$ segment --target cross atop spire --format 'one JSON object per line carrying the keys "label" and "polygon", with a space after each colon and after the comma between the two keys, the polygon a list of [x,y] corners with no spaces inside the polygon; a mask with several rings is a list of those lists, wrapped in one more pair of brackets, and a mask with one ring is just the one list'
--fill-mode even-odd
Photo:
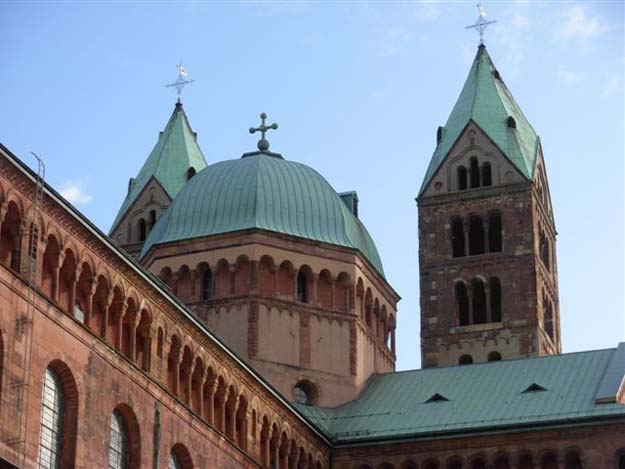
{"label": "cross atop spire", "polygon": [[478,18],[474,24],[469,26],[465,27],[465,29],[474,29],[478,31],[480,36],[480,45],[484,45],[483,37],[485,31],[489,25],[496,23],[495,19],[494,21],[486,21],[486,11],[484,7],[479,3],[475,6],[477,6],[479,14]]}
{"label": "cross atop spire", "polygon": [[267,116],[264,112],[260,114],[261,121],[261,125],[256,128],[250,127],[249,132],[253,134],[258,131],[262,132],[261,133],[261,138],[257,144],[258,149],[262,152],[266,152],[269,148],[269,142],[265,139],[265,135],[268,130],[274,130],[278,129],[278,124],[274,123],[268,126],[266,124],[266,120]]}
{"label": "cross atop spire", "polygon": [[177,99],[177,103],[181,103],[181,94],[185,85],[195,82],[191,79],[187,79],[188,73],[182,64],[177,64],[178,71],[178,75],[175,81],[165,86],[169,88],[173,87],[176,88],[178,97]]}

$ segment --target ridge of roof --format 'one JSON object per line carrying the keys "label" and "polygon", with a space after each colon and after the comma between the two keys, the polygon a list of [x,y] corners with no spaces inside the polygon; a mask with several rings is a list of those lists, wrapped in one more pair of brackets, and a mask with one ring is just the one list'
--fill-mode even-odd
{"label": "ridge of roof", "polygon": [[115,229],[127,211],[153,177],[162,187],[172,201],[185,184],[187,180],[187,170],[192,166],[198,172],[205,168],[207,164],[188,119],[181,102],[177,102],[173,111],[163,131],[159,133],[159,138],[135,178],[130,181],[128,192],[111,226],[109,234]]}
{"label": "ridge of roof", "polygon": [[[472,367],[493,365],[499,363],[509,363],[517,361],[539,360],[550,359],[554,357],[558,357],[599,352],[615,351],[618,348],[611,347],[606,348],[568,352],[566,353],[561,353],[554,355],[547,355],[527,357],[520,357],[488,362],[473,363],[469,365],[462,365],[463,366],[468,366]],[[418,368],[406,370],[392,371],[380,373],[374,375],[379,377],[407,373],[425,372],[444,369],[455,368],[461,365],[442,365],[444,366],[440,366],[429,368]],[[620,346],[625,343],[619,343],[618,345]]]}
{"label": "ridge of roof", "polygon": [[[480,45],[460,94],[441,133],[441,137],[433,153],[421,186],[419,193],[423,192],[469,122],[473,121],[494,143],[521,173],[525,177],[529,179],[533,178],[539,144],[539,137],[519,107],[493,63],[484,45]],[[506,121],[510,116],[515,120],[516,129],[507,128]]]}

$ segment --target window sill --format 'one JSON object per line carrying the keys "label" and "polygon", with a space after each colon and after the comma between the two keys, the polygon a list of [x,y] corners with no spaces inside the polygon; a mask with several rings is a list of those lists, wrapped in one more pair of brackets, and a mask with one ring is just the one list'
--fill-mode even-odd
{"label": "window sill", "polygon": [[490,330],[494,330],[503,329],[503,322],[492,322],[490,323],[477,324],[462,326],[455,326],[450,329],[450,333],[454,334],[455,333],[459,333],[476,332]]}

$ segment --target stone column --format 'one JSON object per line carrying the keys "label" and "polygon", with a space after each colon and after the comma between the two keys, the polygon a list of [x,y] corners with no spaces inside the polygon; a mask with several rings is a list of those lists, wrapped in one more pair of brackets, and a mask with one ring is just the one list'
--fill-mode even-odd
{"label": "stone column", "polygon": [[57,260],[55,264],[52,268],[52,300],[58,303],[59,297],[59,279],[60,269],[62,264],[64,260],[65,255],[62,249],[61,250]]}
{"label": "stone column", "polygon": [[117,348],[120,352],[122,348],[122,341],[123,321],[128,309],[128,301],[126,298],[122,300],[121,306],[119,312],[118,319],[114,327],[118,328],[117,329],[116,338],[117,343],[113,345]]}
{"label": "stone column", "polygon": [[463,223],[464,244],[465,250],[464,248],[465,256],[471,255],[470,254],[470,236],[469,238],[470,224],[468,220],[468,219],[463,218],[462,224]]}
{"label": "stone column", "polygon": [[[141,318],[140,314],[135,311],[132,318],[130,318],[130,327],[129,348],[129,352],[130,358],[132,362],[136,363],[136,342],[137,328],[139,324]],[[142,364],[137,364],[140,366]]]}
{"label": "stone column", "polygon": [[214,415],[214,397],[217,385],[217,381],[214,377],[210,377],[207,372],[205,380],[205,389],[204,391],[206,399],[208,402],[208,408],[205,408],[205,417],[207,421],[210,425],[216,426]]}
{"label": "stone column", "polygon": [[484,250],[485,254],[490,252],[489,239],[489,230],[488,219],[484,225],[483,224],[484,232]]}
{"label": "stone column", "polygon": [[250,262],[250,285],[249,292],[253,295],[257,294],[257,288],[259,268],[258,261],[254,260]]}
{"label": "stone column", "polygon": [[[76,293],[78,282],[79,277],[80,279],[82,268],[79,264],[75,271],[73,279],[69,291],[68,312],[73,318],[74,314],[74,310],[76,303]],[[83,322],[84,320],[84,310],[83,312]],[[82,310],[83,306],[80,305]]]}
{"label": "stone column", "polygon": [[311,280],[312,286],[312,293],[311,297],[308,302],[309,303],[318,306],[318,293],[317,295],[318,283],[319,275],[314,273],[313,272]]}
{"label": "stone column", "polygon": [[182,345],[180,350],[178,351],[178,355],[175,357],[173,357],[174,364],[173,375],[173,381],[172,385],[173,389],[171,390],[176,396],[181,397],[179,394],[179,380],[180,366],[182,359]]}
{"label": "stone column", "polygon": [[93,297],[97,288],[97,282],[94,278],[84,280],[85,286],[86,296],[84,308],[84,316],[85,324],[89,329],[92,325],[91,322],[91,318]]}
{"label": "stone column", "polygon": [[112,302],[113,296],[113,291],[111,290],[105,299],[102,300],[102,321],[100,333],[101,338],[102,338],[106,341],[106,334],[108,326],[108,320],[110,312],[109,310]]}

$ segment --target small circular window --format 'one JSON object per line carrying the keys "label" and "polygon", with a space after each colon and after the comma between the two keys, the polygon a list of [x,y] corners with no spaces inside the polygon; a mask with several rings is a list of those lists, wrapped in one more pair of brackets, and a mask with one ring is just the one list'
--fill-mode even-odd
{"label": "small circular window", "polygon": [[305,405],[313,405],[316,400],[317,395],[317,391],[315,386],[310,382],[306,380],[302,380],[297,383],[294,387],[294,394],[295,400],[298,404]]}

